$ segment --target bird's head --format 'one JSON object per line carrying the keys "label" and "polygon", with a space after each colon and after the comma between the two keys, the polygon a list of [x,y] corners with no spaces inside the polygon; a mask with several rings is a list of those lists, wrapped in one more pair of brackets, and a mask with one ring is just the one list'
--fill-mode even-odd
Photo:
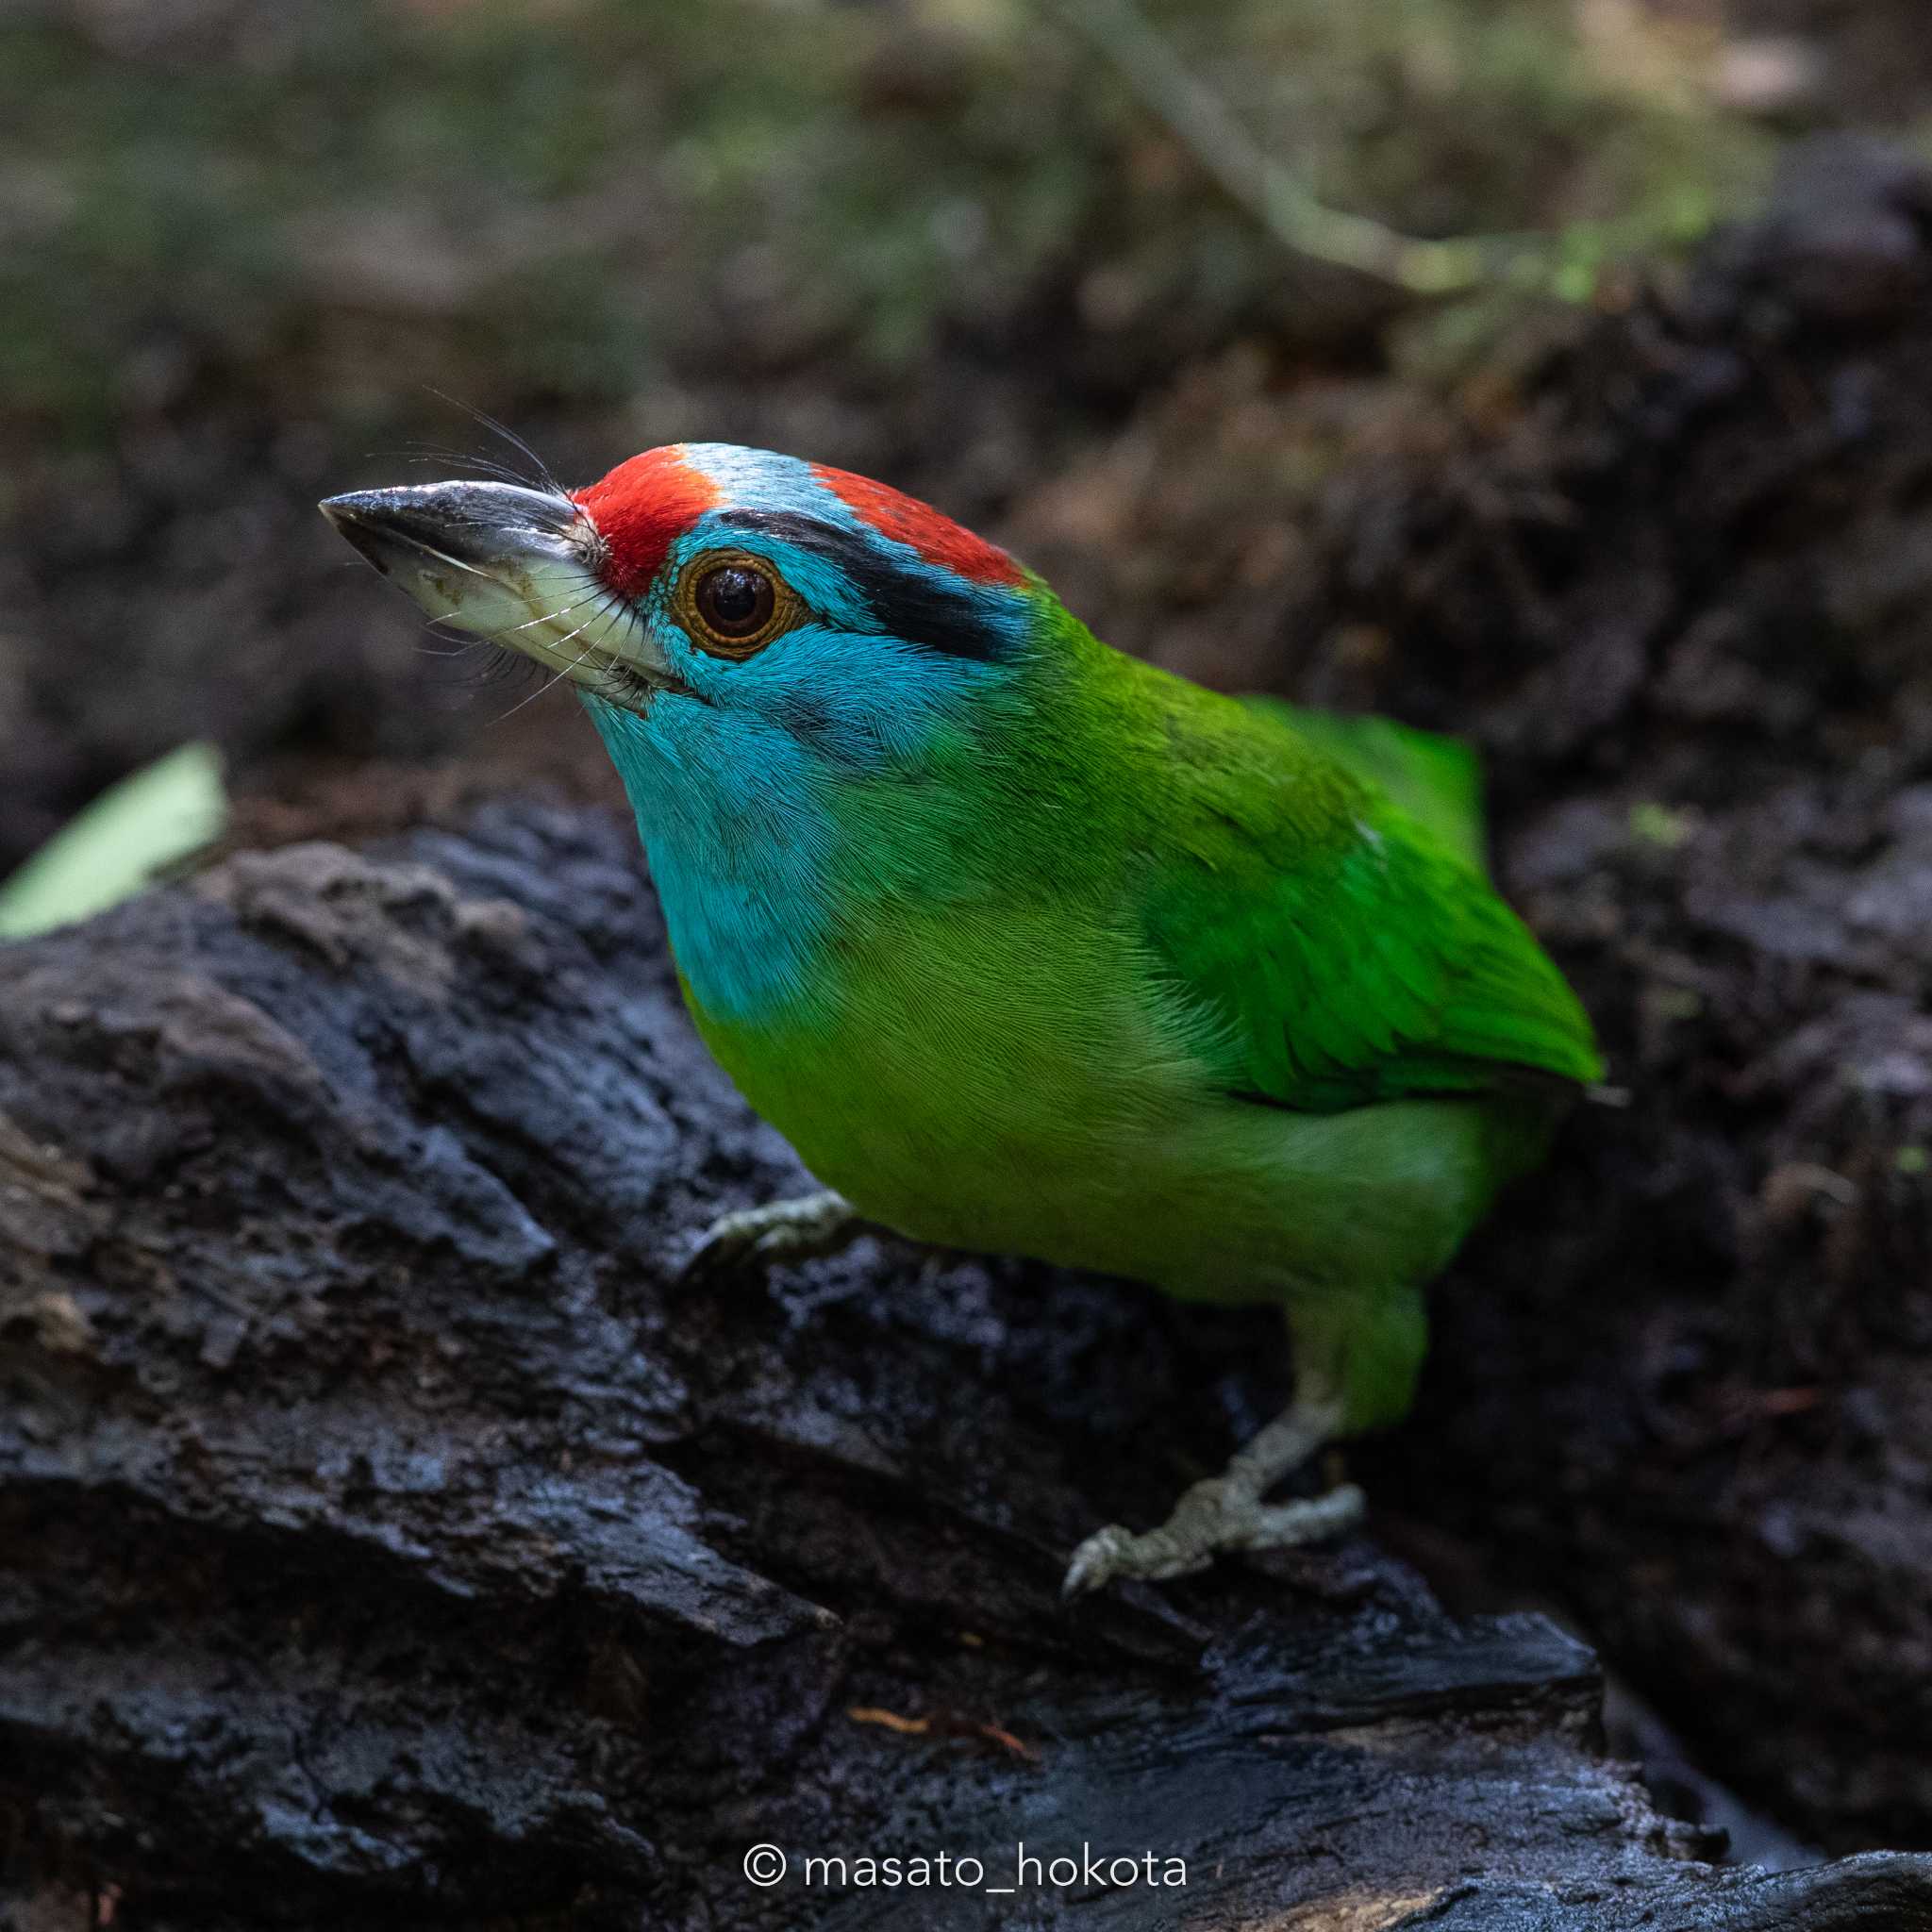
{"label": "bird's head", "polygon": [[939,716],[961,716],[1024,655],[1044,591],[1013,558],[922,503],[858,475],[777,454],[724,445],[674,445],[641,454],[577,491],[465,480],[338,495],[320,506],[341,534],[435,618],[519,651],[576,684],[591,702],[649,720],[675,708],[701,706],[715,718],[782,732],[833,757],[862,761],[889,753]]}

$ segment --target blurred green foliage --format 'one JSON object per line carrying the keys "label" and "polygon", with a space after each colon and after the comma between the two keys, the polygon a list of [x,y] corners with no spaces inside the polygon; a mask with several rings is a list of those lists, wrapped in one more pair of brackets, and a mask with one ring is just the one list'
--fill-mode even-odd
{"label": "blurred green foliage", "polygon": [[[379,409],[376,393],[436,378],[489,394],[591,404],[728,350],[747,369],[782,371],[831,354],[888,374],[916,366],[946,328],[1013,330],[1056,272],[1077,260],[1095,312],[1179,302],[1238,307],[1279,275],[1279,247],[1217,192],[1097,50],[1047,5],[1012,0],[708,0],[701,6],[589,0],[290,0],[280,6],[96,3],[16,8],[0,35],[0,408],[61,441],[87,442],[206,382],[325,396],[334,410]],[[1587,295],[1603,258],[1680,243],[1735,198],[1763,164],[1764,138],[1687,85],[1672,42],[1606,45],[1565,0],[1148,0],[1147,16],[1273,156],[1332,203],[1426,237],[1536,228],[1555,233],[1561,291]]]}

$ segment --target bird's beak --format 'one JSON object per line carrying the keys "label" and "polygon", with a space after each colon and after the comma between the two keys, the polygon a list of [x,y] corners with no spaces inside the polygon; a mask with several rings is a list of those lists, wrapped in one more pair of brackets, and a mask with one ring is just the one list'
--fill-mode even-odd
{"label": "bird's beak", "polygon": [[601,583],[596,571],[601,544],[583,510],[564,495],[497,482],[456,481],[348,493],[323,501],[319,507],[333,526],[378,570],[409,594],[433,618],[512,648],[582,685],[605,691],[676,688],[680,682],[671,662],[629,605]]}

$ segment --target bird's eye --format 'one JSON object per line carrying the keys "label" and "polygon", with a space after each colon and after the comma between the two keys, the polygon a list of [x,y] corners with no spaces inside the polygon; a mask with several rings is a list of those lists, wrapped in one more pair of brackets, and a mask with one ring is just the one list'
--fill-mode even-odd
{"label": "bird's eye", "polygon": [[673,612],[694,644],[711,656],[739,660],[749,658],[808,615],[801,599],[760,556],[738,551],[710,551],[692,559],[682,572],[672,596]]}
{"label": "bird's eye", "polygon": [[761,639],[773,621],[777,600],[773,578],[763,571],[744,562],[725,562],[705,571],[695,583],[692,601],[696,616],[715,642],[740,649]]}

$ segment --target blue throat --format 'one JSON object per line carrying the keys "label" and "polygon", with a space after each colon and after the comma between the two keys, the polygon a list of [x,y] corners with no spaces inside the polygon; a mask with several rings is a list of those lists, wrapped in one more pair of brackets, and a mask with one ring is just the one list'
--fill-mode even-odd
{"label": "blue throat", "polygon": [[743,716],[724,720],[714,708],[694,701],[659,700],[642,716],[585,693],[583,703],[624,782],[661,902],[675,956],[695,1000],[708,1015],[741,1024],[759,1024],[809,1008],[822,981],[814,971],[832,924],[836,828],[812,756],[788,731]]}

